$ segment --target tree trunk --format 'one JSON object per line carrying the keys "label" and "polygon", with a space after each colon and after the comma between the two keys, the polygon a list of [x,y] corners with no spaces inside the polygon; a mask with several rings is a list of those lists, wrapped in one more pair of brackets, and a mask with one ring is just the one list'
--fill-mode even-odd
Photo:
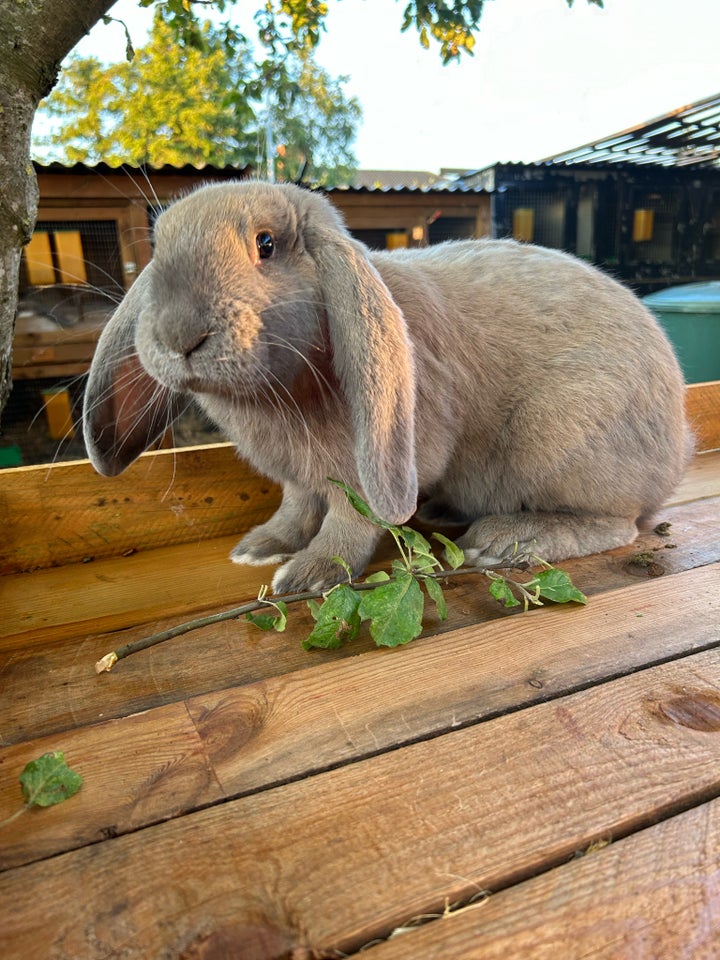
{"label": "tree trunk", "polygon": [[37,104],[54,87],[62,60],[113,4],[112,0],[9,0],[0,12],[0,416],[11,390],[12,344],[17,303],[21,250],[31,237],[37,213],[38,191],[30,156],[31,129]]}

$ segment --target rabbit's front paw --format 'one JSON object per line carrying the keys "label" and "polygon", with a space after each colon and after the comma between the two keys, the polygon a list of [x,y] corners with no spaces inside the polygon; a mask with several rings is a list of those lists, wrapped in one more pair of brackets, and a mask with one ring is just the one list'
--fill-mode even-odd
{"label": "rabbit's front paw", "polygon": [[315,556],[309,551],[303,551],[277,570],[272,581],[272,590],[275,595],[303,592],[319,593],[347,579],[347,574],[343,567],[328,558]]}
{"label": "rabbit's front paw", "polygon": [[287,545],[277,538],[266,535],[261,535],[260,528],[256,528],[240,540],[230,553],[230,559],[235,563],[256,566],[268,565],[282,563],[289,559],[294,553]]}

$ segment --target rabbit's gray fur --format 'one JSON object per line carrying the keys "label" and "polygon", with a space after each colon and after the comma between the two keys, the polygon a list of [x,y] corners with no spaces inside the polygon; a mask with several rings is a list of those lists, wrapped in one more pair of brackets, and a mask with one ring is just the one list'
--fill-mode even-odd
{"label": "rabbit's gray fur", "polygon": [[[506,240],[456,241],[425,249],[372,253],[350,237],[334,207],[320,195],[289,185],[243,182],[205,187],[172,205],[157,221],[155,254],[103,332],[91,369],[85,400],[85,438],[94,467],[108,475],[119,473],[166,428],[183,393],[192,393],[256,469],[284,485],[282,505],[268,522],[248,532],[231,554],[238,563],[282,563],[272,583],[276,592],[327,586],[344,576],[331,557],[340,554],[359,575],[376,547],[378,530],[357,514],[327,477],[340,478],[359,490],[381,518],[402,523],[414,512],[419,492],[427,516],[450,512],[471,524],[460,541],[470,559],[483,565],[501,560],[517,541],[551,562],[631,543],[637,533],[636,521],[658,509],[681,478],[691,447],[683,412],[683,381],[673,352],[653,317],[630,291],[589,265],[560,252]],[[275,238],[275,254],[260,260],[255,237],[266,230]]]}

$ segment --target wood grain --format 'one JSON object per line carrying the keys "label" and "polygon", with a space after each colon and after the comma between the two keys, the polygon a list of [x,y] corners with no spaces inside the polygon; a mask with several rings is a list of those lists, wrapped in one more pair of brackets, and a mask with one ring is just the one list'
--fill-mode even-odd
{"label": "wood grain", "polygon": [[695,433],[697,444],[697,449],[701,451],[720,448],[720,380],[706,383],[692,385],[686,388],[686,412],[691,425]]}
{"label": "wood grain", "polygon": [[[714,650],[626,677],[564,698],[251,797],[230,802],[94,846],[6,872],[0,879],[0,906],[5,950],[9,956],[162,958],[183,955],[221,956],[216,944],[232,945],[228,956],[242,956],[249,937],[260,929],[277,939],[306,947],[354,949],[421,913],[487,888],[499,889],[557,865],[599,837],[620,837],[719,794],[720,736],[691,722],[711,701],[717,709],[720,663]],[[672,711],[680,690],[685,698],[685,711]],[[70,802],[82,803],[82,791]]]}
{"label": "wood grain", "polygon": [[682,960],[716,960],[720,941],[718,919],[720,896],[720,801],[715,800],[498,894],[485,901],[365,951],[362,956],[368,960],[501,960],[526,957],[535,960],[637,960],[643,958]]}
{"label": "wood grain", "polygon": [[279,503],[280,490],[238,461],[232,447],[223,444],[143,454],[121,477],[104,478],[95,473],[87,461],[3,470],[0,491],[0,525],[4,533],[0,547],[0,573],[11,573],[82,561],[89,557],[120,556],[129,551],[192,542],[241,532],[268,518]]}
{"label": "wood grain", "polygon": [[[141,556],[126,558],[125,578],[104,573],[101,563],[78,566],[86,579],[73,580],[66,569],[0,580],[0,605],[14,613],[18,634],[0,638],[0,676],[4,693],[0,700],[0,742],[10,743],[71,728],[78,723],[96,722],[99,716],[111,717],[186,698],[349,657],[373,648],[367,636],[338,651],[305,653],[299,644],[312,628],[311,616],[303,604],[294,609],[285,634],[263,633],[247,623],[234,621],[175,639],[124,661],[99,683],[93,671],[94,662],[120,644],[167,627],[183,617],[174,617],[133,627],[122,634],[87,636],[91,618],[106,616],[105,606],[118,591],[123,601],[114,610],[115,622],[135,622],[158,597],[172,609],[181,597],[196,600],[183,577],[174,582],[160,562],[154,572],[140,566],[141,576],[132,576],[133,565]],[[662,515],[672,521],[673,540],[648,534],[632,547],[563,564],[577,585],[591,596],[630,585],[657,582],[646,567],[630,563],[637,550],[651,555],[667,581],[676,572],[720,560],[720,507],[711,501],[681,506]],[[484,582],[473,577],[447,590],[450,617],[441,624],[430,607],[423,632],[429,636],[496,619],[517,621],[518,613],[508,612],[488,596]],[[35,605],[56,617],[61,639],[50,640],[34,635],[32,627],[41,628]],[[16,598],[7,583],[28,589]],[[245,598],[229,594],[231,606]],[[239,569],[221,559],[222,569]],[[211,569],[202,575],[212,580]]]}
{"label": "wood grain", "polygon": [[[123,557],[97,558],[92,563],[71,564],[26,575],[0,577],[0,605],[4,613],[0,625],[0,650],[33,646],[42,641],[122,629],[172,615],[182,619],[206,609],[235,606],[256,596],[261,586],[270,582],[275,567],[247,567],[231,564],[227,555],[237,539],[235,535],[135,552]],[[656,552],[656,562],[667,574],[720,559],[720,454],[708,454],[695,459],[702,462],[675,496],[680,507],[666,507],[655,519],[671,523],[670,537],[660,538],[649,529],[629,547],[562,563],[576,582],[588,594],[624,585],[637,575],[647,576],[647,570],[628,567],[628,561],[639,554]],[[498,615],[497,607],[483,591],[461,585],[453,587],[451,617],[446,625],[434,624],[436,629],[446,629]],[[387,566],[394,554],[389,538],[379,546],[371,570]],[[694,500],[714,493],[714,500],[694,504]]]}
{"label": "wood grain", "polygon": [[42,860],[59,852],[111,838],[207,804],[224,796],[205,757],[205,748],[184,706],[180,703],[95,726],[84,727],[59,737],[41,738],[30,743],[0,751],[0,819],[11,816],[21,801],[18,777],[27,763],[49,751],[62,750],[69,766],[83,776],[82,796],[78,803],[71,802],[42,810],[32,809],[0,834],[0,870],[21,863]]}
{"label": "wood grain", "polygon": [[[28,742],[0,751],[0,766],[10,777],[0,784],[0,819],[11,813],[17,801],[16,773],[34,756],[60,747],[75,760],[94,791],[47,820],[36,817],[0,855],[0,867],[36,860],[39,850],[52,854],[91,842],[112,830],[114,835],[195,809],[219,796],[232,798],[328,769],[568,693],[720,641],[718,637],[720,564],[597,596],[587,609],[550,609],[421,640],[401,652],[375,650],[359,656],[191,697],[186,702]],[[126,689],[119,664],[117,673],[80,682],[60,667],[47,671],[59,681],[57,701],[64,705],[66,723],[87,724],[97,714],[123,714]],[[49,692],[28,694],[25,737],[37,722],[30,713],[41,711]],[[162,672],[153,668],[148,679],[156,683]],[[125,786],[117,797],[116,782]],[[10,729],[6,715],[1,728]]]}

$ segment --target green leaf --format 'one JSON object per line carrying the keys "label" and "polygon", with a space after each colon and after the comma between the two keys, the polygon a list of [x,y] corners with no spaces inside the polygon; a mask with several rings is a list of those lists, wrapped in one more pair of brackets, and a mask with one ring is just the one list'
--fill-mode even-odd
{"label": "green leaf", "polygon": [[587,604],[587,597],[578,589],[574,586],[568,574],[558,568],[550,567],[537,574],[531,582],[533,586],[538,586],[540,596],[556,603],[576,602],[583,604]]}
{"label": "green leaf", "polygon": [[415,552],[423,555],[433,557],[431,546],[424,536],[417,531],[407,526],[400,527],[400,534],[410,549]]}
{"label": "green leaf", "polygon": [[422,534],[409,527],[405,526],[400,529],[400,535],[411,551],[410,563],[415,573],[430,573],[441,566],[440,561],[434,556],[431,546]]}
{"label": "green leaf", "polygon": [[345,642],[353,640],[357,635],[361,622],[358,610],[360,599],[360,595],[347,584],[340,584],[330,591],[322,604],[318,606],[315,626],[307,639],[303,641],[302,646],[306,651],[314,648],[333,649],[338,648]]}
{"label": "green leaf", "polygon": [[390,579],[390,575],[385,570],[381,570],[376,572],[365,578],[365,583],[376,583],[385,582]]}
{"label": "green leaf", "polygon": [[349,565],[342,557],[338,556],[332,556],[332,562],[337,564],[341,566],[345,571],[349,582],[352,582],[352,571]]}
{"label": "green leaf", "polygon": [[422,617],[424,606],[424,596],[419,584],[412,574],[406,572],[387,583],[378,585],[374,590],[363,595],[358,609],[361,620],[370,620],[370,632],[377,646],[393,647],[407,643],[418,636],[422,629]]}
{"label": "green leaf", "polygon": [[438,581],[432,578],[428,577],[423,582],[429,596],[434,602],[436,606],[438,615],[440,620],[446,620],[448,615],[447,606],[441,586]]}
{"label": "green leaf", "polygon": [[516,607],[520,605],[520,601],[513,594],[509,584],[502,577],[492,578],[490,585],[489,592],[493,597],[503,603],[506,608]]}
{"label": "green leaf", "polygon": [[312,598],[307,600],[307,605],[314,619],[317,621],[319,617],[322,604],[317,600]]}
{"label": "green leaf", "polygon": [[263,630],[268,630],[273,629],[277,632],[282,632],[286,629],[288,608],[286,603],[282,601],[273,602],[267,601],[268,605],[274,607],[277,612],[273,613],[246,613],[246,620]]}
{"label": "green leaf", "polygon": [[451,569],[456,569],[463,565],[465,561],[464,553],[461,548],[450,539],[439,533],[433,533],[432,536],[445,546],[444,555]]}
{"label": "green leaf", "polygon": [[60,750],[44,754],[35,760],[28,763],[19,777],[26,806],[36,806],[46,807],[60,803],[77,793],[82,784],[82,777],[67,766],[64,755]]}
{"label": "green leaf", "polygon": [[360,495],[345,483],[341,481],[329,478],[330,482],[342,489],[353,508],[360,514],[374,524],[386,530],[392,530],[399,534],[399,529],[395,526],[384,521],[378,517]]}

